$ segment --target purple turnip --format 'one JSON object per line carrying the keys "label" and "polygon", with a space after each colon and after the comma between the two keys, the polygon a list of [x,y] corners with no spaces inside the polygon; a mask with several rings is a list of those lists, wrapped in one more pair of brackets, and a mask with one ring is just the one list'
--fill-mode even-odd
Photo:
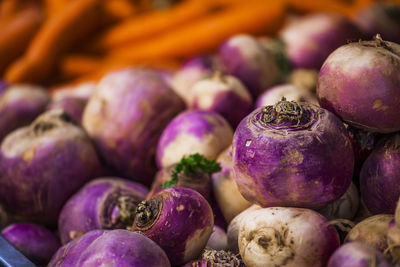
{"label": "purple turnip", "polygon": [[40,114],[45,111],[46,106],[50,99],[49,95],[44,88],[31,85],[18,85],[9,86],[0,96],[0,141],[10,132],[18,128],[29,124]]}
{"label": "purple turnip", "polygon": [[206,247],[216,250],[227,250],[227,235],[225,231],[225,230],[218,226],[214,225],[214,227],[211,235],[208,241],[207,242]]}
{"label": "purple turnip", "polygon": [[1,80],[0,81],[0,96],[4,93],[8,86],[8,85],[5,81]]}
{"label": "purple turnip", "polygon": [[392,266],[382,253],[367,245],[363,243],[354,241],[343,245],[334,252],[328,262],[327,267],[390,267]]}
{"label": "purple turnip", "polygon": [[221,171],[213,174],[212,177],[212,182],[214,197],[216,201],[219,205],[222,213],[225,219],[228,223],[236,216],[251,205],[240,193],[237,185],[233,176],[232,150],[232,146],[230,146],[222,152],[217,159],[222,169]]}
{"label": "purple turnip", "polygon": [[231,144],[233,133],[232,128],[226,120],[220,115],[212,111],[190,110],[181,113],[170,122],[163,132],[158,142],[156,157],[158,167],[167,167],[180,161],[183,156],[198,153],[209,159],[214,159],[227,147]]}
{"label": "purple turnip", "polygon": [[54,233],[43,227],[38,225],[25,223],[15,223],[3,229],[1,233],[4,238],[24,255],[33,262],[38,265],[44,265],[48,263],[54,254],[61,245],[60,242]]}
{"label": "purple turnip", "polygon": [[400,130],[400,83],[400,45],[391,42],[383,41],[378,34],[374,41],[363,41],[352,43],[342,46],[336,50],[328,57],[320,70],[317,89],[317,96],[321,106],[335,113],[350,125],[368,131],[386,133]]}
{"label": "purple turnip", "polygon": [[87,135],[68,114],[60,110],[53,110],[45,113],[40,116],[30,125],[16,130],[11,133],[3,140],[0,150],[0,199],[7,211],[14,215],[20,220],[42,223],[49,225],[56,224],[59,212],[69,197],[85,183],[96,175],[100,168],[100,164],[95,149]]}
{"label": "purple turnip", "polygon": [[184,267],[240,267],[245,267],[245,266],[241,259],[236,255],[231,252],[222,250],[218,250],[210,249],[206,248],[203,252],[199,260],[195,260],[188,263],[183,266]]}
{"label": "purple turnip", "polygon": [[296,69],[291,72],[291,73],[288,78],[288,82],[299,88],[302,88],[311,92],[315,92],[317,84],[318,78],[318,72],[317,70],[309,69]]}
{"label": "purple turnip", "polygon": [[389,229],[388,227],[387,235],[388,247],[385,252],[388,251],[390,254],[394,263],[400,263],[400,230],[399,223],[397,220],[393,219],[389,224]]}
{"label": "purple turnip", "polygon": [[98,266],[121,267],[135,266],[136,267],[170,267],[170,264],[164,251],[154,242],[145,236],[139,233],[126,230],[119,229],[117,230],[93,230],[61,247],[54,255],[47,267],[67,267],[76,266],[85,267]]}
{"label": "purple turnip", "polygon": [[89,231],[97,229],[108,229],[127,228],[132,225],[135,215],[135,211],[138,203],[145,199],[148,192],[148,189],[140,184],[126,180],[113,177],[97,178],[84,186],[67,201],[60,213],[58,224],[58,228],[62,243],[64,244],[80,236]]}
{"label": "purple turnip", "polygon": [[236,78],[234,76],[226,75],[216,72],[212,78],[206,78],[195,83],[190,91],[189,102],[189,108],[214,111],[218,113],[228,120],[233,127],[236,127],[239,122],[251,111],[252,99],[251,95],[241,82]]}
{"label": "purple turnip", "polygon": [[236,182],[242,195],[249,201],[264,207],[279,206],[300,207],[317,209],[325,206],[345,193],[350,185],[352,178],[354,159],[352,148],[344,125],[335,115],[328,111],[315,105],[290,101],[283,99],[274,105],[256,109],[241,122],[235,131],[233,143],[233,160]]}
{"label": "purple turnip", "polygon": [[295,68],[319,69],[328,55],[340,46],[345,44],[349,40],[357,40],[362,36],[357,26],[344,16],[338,14],[322,13],[317,13],[301,17],[292,21],[283,28],[280,33],[281,38],[285,44],[286,54],[291,64]]}
{"label": "purple turnip", "polygon": [[214,225],[212,209],[205,198],[199,193],[189,188],[174,186],[165,189],[148,200],[141,202],[138,206],[134,223],[132,227],[132,231],[139,231],[157,243],[166,253],[172,265],[178,265],[183,264],[198,257],[205,246],[211,234]]}
{"label": "purple turnip", "polygon": [[94,94],[90,99],[85,109],[83,117],[83,125],[95,143],[106,163],[113,167],[124,176],[149,185],[156,170],[154,158],[157,142],[164,128],[174,116],[184,108],[184,103],[170,88],[164,80],[154,71],[139,69],[125,69],[108,74],[99,82]]}
{"label": "purple turnip", "polygon": [[246,214],[242,219],[240,223],[239,236],[239,246],[240,254],[246,266],[291,266],[295,267],[310,266],[325,266],[330,256],[340,245],[338,234],[333,226],[329,225],[327,219],[318,213],[312,210],[297,208],[285,208],[278,207],[274,208],[266,208],[252,211]]}
{"label": "purple turnip", "polygon": [[279,82],[281,78],[281,75],[273,54],[264,48],[257,39],[251,36],[242,34],[231,37],[223,43],[219,49],[217,57],[218,64],[221,70],[226,73],[235,76],[241,80],[254,98],[273,85]]}

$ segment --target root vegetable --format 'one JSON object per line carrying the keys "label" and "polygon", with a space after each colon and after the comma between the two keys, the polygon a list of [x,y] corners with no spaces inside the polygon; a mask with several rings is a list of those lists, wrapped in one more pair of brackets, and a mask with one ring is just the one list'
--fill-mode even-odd
{"label": "root vegetable", "polygon": [[207,242],[206,247],[209,248],[216,250],[227,250],[227,235],[226,233],[221,227],[214,225],[213,231],[208,241]]}
{"label": "root vegetable", "polygon": [[195,260],[184,265],[183,267],[207,267],[211,266],[222,267],[245,267],[245,266],[241,259],[236,255],[230,252],[225,251],[221,250],[215,250],[206,248],[202,254],[201,259],[197,260]]}

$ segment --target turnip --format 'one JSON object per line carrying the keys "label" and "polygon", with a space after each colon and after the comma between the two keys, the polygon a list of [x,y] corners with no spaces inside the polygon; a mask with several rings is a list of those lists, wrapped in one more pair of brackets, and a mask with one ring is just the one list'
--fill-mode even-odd
{"label": "turnip", "polygon": [[88,232],[84,235],[66,244],[57,251],[48,265],[48,267],[69,267],[73,266],[88,267],[94,266],[125,267],[131,266],[140,267],[170,267],[170,264],[164,251],[154,242],[145,236],[139,233],[118,229],[120,230],[95,230]]}
{"label": "turnip", "polygon": [[231,252],[229,252],[222,250],[218,250],[210,249],[206,248],[203,252],[199,260],[195,260],[184,265],[183,267],[239,267],[245,267],[245,266],[241,259],[236,255]]}
{"label": "turnip", "polygon": [[134,223],[132,227],[132,231],[139,231],[157,243],[166,253],[172,265],[180,265],[196,258],[204,248],[211,234],[214,225],[211,207],[201,194],[189,188],[174,186],[165,189],[148,200],[141,202],[138,206]]}
{"label": "turnip", "polygon": [[0,96],[4,93],[8,86],[8,85],[5,81],[1,80],[0,81]]}
{"label": "turnip", "polygon": [[373,41],[364,41],[352,43],[342,46],[333,52],[326,60],[320,71],[319,76],[317,90],[317,96],[321,106],[335,113],[350,125],[368,131],[386,133],[400,130],[400,83],[400,45],[382,40],[378,34]]}
{"label": "turnip", "polygon": [[217,57],[218,64],[221,70],[226,73],[235,76],[241,80],[254,98],[271,86],[279,82],[281,78],[281,75],[278,66],[272,53],[264,48],[254,37],[244,34],[240,34],[232,37],[223,43],[219,49]]}
{"label": "turnip", "polygon": [[221,171],[213,174],[212,177],[212,182],[214,197],[220,208],[225,220],[229,223],[233,218],[251,205],[240,193],[236,183],[233,176],[232,150],[232,146],[230,146],[222,152],[217,159],[222,169]]}
{"label": "turnip", "polygon": [[355,22],[368,38],[371,38],[375,35],[379,33],[385,39],[392,42],[400,43],[400,7],[398,3],[389,3],[379,2],[368,6],[360,11],[358,13],[355,17]]}
{"label": "turnip", "polygon": [[272,54],[283,77],[284,78],[292,71],[291,68],[290,63],[286,55],[284,42],[281,39],[277,38],[273,38],[265,36],[262,36],[257,38],[257,39],[264,49],[271,53]]}
{"label": "turnip", "polygon": [[173,76],[170,82],[173,90],[183,99],[188,103],[191,90],[192,86],[197,82],[212,75],[213,65],[213,59],[208,56],[198,56],[187,61],[183,65]]}
{"label": "turnip", "polygon": [[16,130],[11,133],[3,140],[0,150],[0,201],[9,213],[14,215],[20,220],[42,223],[49,225],[56,224],[59,212],[69,197],[85,183],[96,175],[100,168],[100,164],[95,150],[87,135],[68,114],[60,110],[53,110],[45,113],[40,116],[30,125]]}
{"label": "turnip", "polygon": [[190,110],[181,113],[170,122],[163,132],[158,142],[156,155],[157,165],[165,168],[180,161],[183,156],[198,153],[209,159],[214,159],[227,147],[231,144],[233,133],[232,128],[226,120],[220,115],[212,111]]}
{"label": "turnip", "polygon": [[46,106],[50,99],[48,94],[44,88],[38,86],[17,84],[8,87],[0,96],[0,141],[10,132],[18,128],[29,124],[40,114],[45,111]]}
{"label": "turnip", "polygon": [[235,131],[233,143],[233,160],[236,182],[242,195],[249,201],[264,207],[279,206],[300,207],[317,209],[325,206],[345,193],[350,185],[352,178],[354,159],[352,148],[344,125],[335,115],[324,109],[311,104],[294,102],[283,99],[274,105],[256,109],[241,122]]}
{"label": "turnip", "polygon": [[389,252],[392,258],[393,262],[398,263],[400,263],[400,229],[399,224],[397,220],[393,219],[389,224],[389,229],[388,227],[387,235],[388,247],[385,252]]}
{"label": "turnip", "polygon": [[392,266],[382,253],[361,242],[351,242],[343,245],[333,253],[326,267],[390,267]]}
{"label": "turnip", "polygon": [[61,211],[58,223],[58,227],[62,243],[64,244],[78,237],[91,230],[100,229],[109,229],[126,228],[131,227],[135,216],[135,211],[138,203],[145,199],[148,192],[148,189],[140,184],[126,180],[114,177],[97,178],[84,186],[68,200]]}
{"label": "turnip", "polygon": [[359,29],[350,20],[343,16],[338,14],[322,13],[317,13],[304,16],[294,20],[284,26],[280,33],[281,38],[285,44],[286,54],[293,68],[319,69],[328,55],[340,46],[345,44],[350,40],[358,40],[361,36]]}
{"label": "turnip", "polygon": [[7,225],[9,220],[10,220],[8,215],[6,211],[4,209],[2,205],[0,203],[0,230],[4,228]]}
{"label": "turnip", "polygon": [[329,224],[326,218],[314,211],[306,209],[296,208],[287,208],[277,207],[275,208],[266,208],[252,211],[246,214],[241,221],[239,232],[239,246],[240,254],[246,266],[294,266],[298,267],[305,266],[325,266],[330,256],[339,246],[339,237],[334,227]]}
{"label": "turnip", "polygon": [[352,220],[357,212],[359,204],[359,197],[357,188],[352,182],[348,189],[340,198],[329,204],[323,208],[318,210],[318,212],[325,216],[329,220],[341,219]]}
{"label": "turnip", "polygon": [[216,72],[212,78],[206,78],[195,83],[191,89],[189,95],[189,108],[214,111],[220,114],[229,121],[232,126],[236,127],[240,120],[244,117],[251,111],[252,99],[251,95],[241,82],[236,78],[234,76],[226,75]]}
{"label": "turnip", "polygon": [[208,241],[207,242],[206,247],[216,250],[227,250],[227,235],[225,231],[225,230],[218,226],[214,225],[214,227],[211,235]]}
{"label": "turnip", "polygon": [[318,101],[315,95],[309,91],[305,89],[297,87],[291,84],[281,84],[268,89],[258,97],[256,101],[255,106],[257,108],[269,105],[273,105],[279,101],[284,97],[289,101],[304,102],[312,103],[313,104],[318,105]]}
{"label": "turnip", "polygon": [[142,69],[125,69],[108,74],[99,82],[94,94],[90,99],[85,109],[83,117],[83,125],[95,143],[106,163],[116,169],[123,176],[149,185],[156,170],[154,158],[157,142],[164,128],[175,115],[184,108],[184,103],[170,88],[167,84],[156,72]]}
{"label": "turnip", "polygon": [[380,251],[380,252],[384,252],[388,246],[387,235],[388,230],[390,221],[395,217],[390,214],[380,214],[369,217],[355,225],[351,230],[346,237],[345,242],[354,241],[359,241],[364,243]]}
{"label": "turnip", "polygon": [[44,265],[48,263],[54,254],[61,245],[60,242],[54,233],[43,227],[38,225],[26,223],[16,223],[9,226],[2,230],[1,234],[4,238],[24,255],[30,260],[38,265]]}
{"label": "turnip", "polygon": [[190,188],[198,192],[209,201],[211,201],[211,181],[210,177],[212,173],[220,171],[222,169],[215,160],[209,160],[197,153],[182,158],[177,164],[160,170],[157,174],[152,186],[151,190],[147,197],[148,198],[160,192],[164,188],[177,185]]}
{"label": "turnip", "polygon": [[317,70],[309,69],[296,69],[291,72],[291,73],[288,78],[288,82],[299,88],[302,88],[311,92],[315,92],[317,84],[318,78],[318,72]]}

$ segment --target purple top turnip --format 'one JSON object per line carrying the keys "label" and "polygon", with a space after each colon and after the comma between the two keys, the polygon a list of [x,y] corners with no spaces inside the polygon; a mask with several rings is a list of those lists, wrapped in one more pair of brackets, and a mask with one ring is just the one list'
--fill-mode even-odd
{"label": "purple top turnip", "polygon": [[190,92],[189,103],[189,108],[214,111],[220,114],[229,121],[232,126],[236,127],[239,122],[251,111],[252,99],[251,95],[241,82],[236,78],[234,76],[226,75],[216,72],[213,77],[201,80],[194,84]]}
{"label": "purple top turnip", "polygon": [[8,85],[5,81],[1,80],[0,81],[0,98],[1,96],[5,91],[7,89]]}
{"label": "purple top turnip", "polygon": [[158,167],[167,167],[180,161],[183,156],[198,153],[209,159],[214,159],[227,147],[231,144],[233,133],[232,128],[226,120],[220,115],[212,111],[194,110],[190,110],[181,113],[170,122],[163,132],[158,142],[156,157]]}
{"label": "purple top turnip", "polygon": [[382,253],[367,245],[363,243],[359,242],[351,242],[341,246],[340,248],[335,251],[329,260],[327,267],[390,267],[392,266]]}
{"label": "purple top turnip", "polygon": [[236,182],[242,195],[249,201],[264,207],[279,206],[285,206],[311,208],[321,208],[343,195],[350,185],[352,178],[354,159],[352,148],[344,125],[333,113],[314,105],[306,103],[299,103],[283,99],[274,105],[256,109],[241,122],[235,131],[233,143],[233,160]]}
{"label": "purple top turnip", "polygon": [[374,214],[389,213],[387,214],[394,213],[396,208],[397,202],[400,196],[400,134],[395,134],[380,141],[363,164],[360,175],[360,185],[361,197],[367,208]]}
{"label": "purple top turnip", "polygon": [[45,111],[46,106],[50,99],[49,95],[45,89],[41,87],[30,85],[11,85],[0,96],[0,141],[10,132],[18,128],[29,124],[40,114]]}
{"label": "purple top turnip", "polygon": [[59,231],[62,243],[64,244],[78,237],[91,230],[100,229],[108,229],[127,228],[131,226],[134,220],[137,204],[147,197],[148,189],[140,184],[130,181],[113,177],[97,178],[84,186],[70,198],[64,206],[60,214],[58,224]]}
{"label": "purple top turnip", "polygon": [[372,38],[374,35],[379,34],[381,35],[383,39],[396,43],[400,43],[400,5],[397,3],[387,3],[381,2],[379,3],[375,3],[358,12],[355,18],[355,22],[364,33],[367,38]]}
{"label": "purple top turnip", "polygon": [[33,224],[23,223],[16,223],[9,226],[2,230],[1,234],[4,238],[24,255],[33,262],[38,265],[45,265],[49,262],[53,255],[61,245],[56,235],[47,229],[41,226]]}
{"label": "purple top turnip", "polygon": [[85,109],[83,117],[83,125],[95,143],[106,163],[120,172],[122,176],[133,179],[142,183],[149,185],[156,170],[154,158],[157,142],[164,128],[177,113],[184,109],[184,103],[170,88],[166,82],[154,71],[139,69],[125,69],[108,74],[99,82],[94,94],[90,99]]}
{"label": "purple top turnip", "polygon": [[206,248],[203,252],[200,258],[200,259],[192,261],[188,263],[181,267],[237,267],[245,267],[245,266],[241,259],[236,255],[231,252],[222,250],[218,250],[210,249]]}
{"label": "purple top turnip", "polygon": [[198,257],[205,246],[211,234],[214,225],[212,209],[205,198],[199,193],[189,188],[174,186],[165,189],[150,199],[139,204],[137,209],[136,216],[132,229],[134,231],[139,231],[157,243],[166,253],[172,265],[178,265],[183,264]]}
{"label": "purple top turnip", "polygon": [[208,241],[207,242],[206,247],[216,250],[227,250],[227,244],[228,244],[226,231],[220,227],[216,225],[215,224],[211,235]]}
{"label": "purple top turnip", "polygon": [[318,78],[318,71],[313,69],[294,69],[290,74],[288,78],[288,82],[299,88],[301,88],[307,90],[311,92],[315,92],[317,84]]}
{"label": "purple top turnip", "polygon": [[240,79],[255,99],[256,97],[268,88],[280,81],[281,77],[281,74],[273,54],[262,46],[257,39],[251,36],[243,34],[239,34],[230,38],[221,45],[218,52],[217,59],[219,68],[224,72]]}
{"label": "purple top turnip", "polygon": [[400,130],[400,79],[400,45],[391,42],[383,41],[378,34],[374,41],[364,41],[352,43],[342,46],[336,50],[328,57],[320,70],[317,89],[317,96],[321,106],[335,113],[350,125],[368,131],[386,133]]}
{"label": "purple top turnip", "polygon": [[99,171],[100,165],[95,149],[87,135],[68,114],[60,110],[53,110],[42,114],[29,126],[17,129],[8,135],[1,144],[0,157],[0,202],[4,204],[6,210],[21,220],[43,223],[49,225],[56,225],[59,211],[70,196]]}
{"label": "purple top turnip", "polygon": [[338,234],[333,226],[329,224],[326,218],[314,211],[306,209],[277,207],[275,208],[268,208],[251,211],[244,216],[240,223],[239,236],[239,249],[244,263],[248,266],[256,267],[273,266],[298,267],[320,266],[321,267],[325,266],[331,255],[340,245]]}
{"label": "purple top turnip", "polygon": [[389,224],[389,227],[387,232],[388,250],[391,256],[394,263],[400,263],[400,231],[399,222],[396,220],[397,216],[395,216],[395,219],[391,220]]}
{"label": "purple top turnip", "polygon": [[54,255],[47,267],[68,267],[75,266],[86,267],[99,266],[122,267],[169,267],[171,266],[165,253],[157,244],[145,236],[139,233],[126,230],[119,229],[117,230],[93,230],[61,247]]}
{"label": "purple top turnip", "polygon": [[292,21],[281,30],[280,36],[285,44],[287,56],[293,68],[319,69],[328,55],[340,46],[345,44],[350,40],[358,40],[361,36],[359,29],[348,19],[344,16],[338,14],[322,13],[317,13],[301,17]]}

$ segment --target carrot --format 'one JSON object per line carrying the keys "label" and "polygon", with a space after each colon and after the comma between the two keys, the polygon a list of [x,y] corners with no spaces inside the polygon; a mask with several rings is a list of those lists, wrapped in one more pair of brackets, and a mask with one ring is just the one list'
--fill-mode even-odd
{"label": "carrot", "polygon": [[351,5],[347,5],[341,2],[333,0],[316,1],[314,0],[286,0],[289,8],[291,8],[295,10],[296,11],[307,13],[312,12],[330,12],[339,13],[348,16],[350,16],[352,12],[351,11]]}
{"label": "carrot", "polygon": [[45,0],[45,12],[47,17],[50,17],[58,14],[62,12],[71,1],[80,1],[78,0]]}
{"label": "carrot", "polygon": [[187,57],[203,53],[209,52],[215,48],[223,41],[232,35],[245,32],[251,34],[262,34],[275,33],[282,22],[284,11],[284,3],[281,1],[274,1],[267,4],[263,1],[247,1],[230,7],[217,13],[209,15],[205,17],[145,41],[139,43],[135,43],[113,50],[109,55],[110,58],[126,58],[139,60],[141,59]]}
{"label": "carrot", "polygon": [[47,78],[52,71],[59,56],[95,28],[98,17],[100,0],[80,0],[76,1],[72,1],[62,12],[55,16],[49,18],[40,29],[38,33],[34,38],[23,57],[9,67],[5,76],[6,80],[10,82],[40,82]]}
{"label": "carrot", "polygon": [[110,18],[111,21],[117,21],[129,18],[138,12],[138,8],[136,7],[135,6],[131,0],[114,0],[112,1],[104,1],[103,4],[103,11],[106,15],[106,16]]}
{"label": "carrot", "polygon": [[92,56],[84,55],[79,55],[73,54],[75,55],[70,55],[64,56],[60,62],[60,71],[63,78],[66,79],[75,78],[82,75],[92,72],[101,65],[101,59]]}
{"label": "carrot", "polygon": [[104,50],[115,47],[119,45],[156,35],[157,34],[196,19],[205,15],[217,6],[213,1],[195,0],[188,0],[178,4],[169,9],[162,11],[153,11],[124,21],[108,30],[92,43],[93,50]]}
{"label": "carrot", "polygon": [[1,30],[0,39],[0,74],[2,74],[8,65],[19,56],[21,55],[29,44],[30,41],[39,28],[43,20],[43,16],[41,11],[39,7],[31,6],[19,12],[11,19],[7,22]]}

